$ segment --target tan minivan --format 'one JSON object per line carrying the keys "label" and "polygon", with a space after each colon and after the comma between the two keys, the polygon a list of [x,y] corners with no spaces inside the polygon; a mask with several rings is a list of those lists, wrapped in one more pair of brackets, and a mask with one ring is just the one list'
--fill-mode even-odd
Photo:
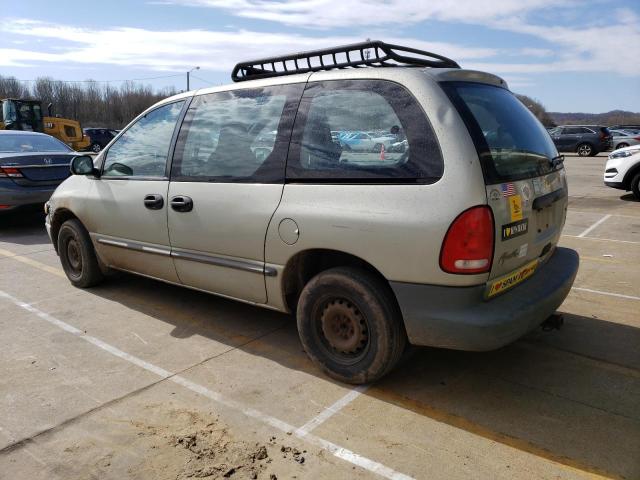
{"label": "tan minivan", "polygon": [[329,375],[344,382],[363,383],[382,377],[397,363],[407,344],[479,351],[495,349],[515,340],[551,317],[570,291],[578,268],[578,255],[573,250],[557,247],[567,210],[567,185],[561,157],[543,126],[495,75],[462,69],[450,58],[376,41],[243,63],[233,69],[234,84],[185,93],[161,101],[132,121],[96,158],[76,157],[70,166],[74,174],[58,188],[47,205],[47,229],[69,280],[78,287],[96,286],[110,269],[130,272],[296,315],[301,342],[311,358]]}

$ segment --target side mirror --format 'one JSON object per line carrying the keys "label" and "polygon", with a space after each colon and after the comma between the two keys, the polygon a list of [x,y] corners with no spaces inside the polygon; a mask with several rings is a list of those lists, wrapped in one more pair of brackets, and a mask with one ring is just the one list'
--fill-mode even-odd
{"label": "side mirror", "polygon": [[70,170],[72,174],[77,175],[90,175],[99,176],[99,170],[94,167],[93,160],[91,156],[85,155],[81,155],[73,158],[70,165]]}

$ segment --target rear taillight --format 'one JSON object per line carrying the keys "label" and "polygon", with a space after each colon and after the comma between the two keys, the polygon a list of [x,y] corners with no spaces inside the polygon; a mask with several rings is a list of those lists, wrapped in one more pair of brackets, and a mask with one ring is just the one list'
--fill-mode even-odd
{"label": "rear taillight", "polygon": [[19,169],[18,168],[10,167],[0,167],[0,177],[22,178],[23,176]]}
{"label": "rear taillight", "polygon": [[457,274],[472,274],[489,272],[492,264],[494,248],[494,221],[491,209],[487,206],[477,206],[466,210],[453,221],[444,239],[440,256],[440,268],[446,272]]}

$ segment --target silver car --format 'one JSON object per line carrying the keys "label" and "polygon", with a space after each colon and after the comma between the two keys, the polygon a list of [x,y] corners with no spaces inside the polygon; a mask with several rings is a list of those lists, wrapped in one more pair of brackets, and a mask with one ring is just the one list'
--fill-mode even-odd
{"label": "silver car", "polygon": [[629,130],[610,130],[613,137],[613,150],[617,150],[623,148],[634,145],[640,145],[640,135],[637,131]]}
{"label": "silver car", "polygon": [[[131,122],[95,159],[77,156],[72,165],[73,175],[58,188],[48,204],[47,229],[70,281],[78,287],[94,287],[113,268],[296,315],[301,342],[308,354],[328,375],[345,382],[362,383],[380,378],[397,364],[407,344],[479,351],[496,349],[521,337],[553,315],[570,291],[579,265],[577,252],[558,246],[567,208],[567,185],[562,160],[545,129],[509,90],[503,80],[491,74],[460,69],[454,61],[438,55],[376,42],[241,63],[234,70],[234,84],[179,94],[154,105]],[[396,151],[345,152],[332,138],[332,131],[388,131],[400,127],[406,146]],[[257,155],[251,148],[257,138],[270,139],[269,155]],[[373,57],[357,57],[363,48],[376,49]]]}

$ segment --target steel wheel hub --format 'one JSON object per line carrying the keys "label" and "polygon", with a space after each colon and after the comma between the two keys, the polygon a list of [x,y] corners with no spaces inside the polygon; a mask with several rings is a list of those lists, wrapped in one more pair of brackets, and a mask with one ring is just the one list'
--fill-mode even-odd
{"label": "steel wheel hub", "polygon": [[82,260],[80,251],[78,243],[75,239],[71,239],[67,244],[67,257],[70,265],[72,269],[76,272],[80,272],[82,267]]}
{"label": "steel wheel hub", "polygon": [[365,321],[360,312],[355,306],[346,300],[336,299],[327,303],[322,313],[321,320],[321,326],[324,336],[328,343],[334,350],[346,354],[353,354],[358,353],[364,349],[367,342],[368,334]]}

